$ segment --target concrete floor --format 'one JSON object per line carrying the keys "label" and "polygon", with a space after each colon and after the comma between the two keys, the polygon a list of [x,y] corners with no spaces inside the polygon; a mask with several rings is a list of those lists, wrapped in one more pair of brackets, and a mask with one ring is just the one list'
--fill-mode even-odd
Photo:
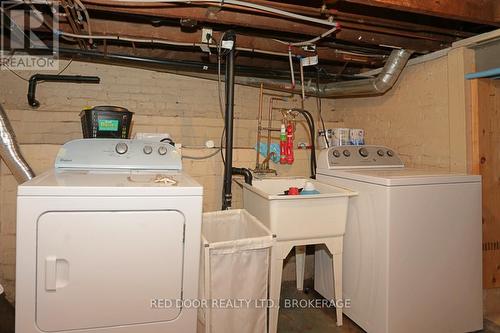
{"label": "concrete floor", "polygon": [[0,296],[0,332],[3,333],[14,333],[14,309],[10,303],[6,300],[3,294],[1,295]]}
{"label": "concrete floor", "polygon": [[[321,333],[325,332],[332,333],[360,333],[365,332],[347,317],[343,316],[343,327],[336,327],[336,317],[334,308],[323,308],[319,309],[309,308],[297,308],[291,309],[281,308],[279,318],[278,329],[278,333]],[[313,280],[305,280],[305,292],[300,292],[296,290],[295,282],[283,282],[281,298],[283,305],[283,299],[286,298],[290,299],[309,300],[322,297],[312,289]],[[480,333],[500,333],[500,326],[492,321],[485,319],[484,324],[484,330]]]}
{"label": "concrete floor", "polygon": [[[280,311],[278,333],[321,333],[325,332],[332,333],[362,333],[364,331],[346,317],[343,318],[344,324],[342,327],[336,327],[335,310],[331,308],[311,309],[313,308],[282,308]],[[2,294],[0,296],[0,333],[14,333],[14,308],[5,299]],[[300,292],[296,290],[294,282],[284,282],[282,289],[282,298],[305,300],[310,300],[320,297],[314,290],[306,288],[305,292]],[[481,332],[486,333],[500,333],[500,327],[491,321],[485,319],[485,329]],[[305,286],[312,286],[312,281],[305,281]]]}
{"label": "concrete floor", "polygon": [[[343,316],[343,326],[339,327],[336,326],[336,321],[335,308],[285,308],[281,307],[280,312],[278,326],[278,333],[292,333],[299,332],[304,333],[308,332],[313,333],[319,333],[323,332],[334,333],[360,333],[365,332],[360,328],[347,317]],[[304,293],[297,290],[294,281],[287,281],[282,283],[281,305],[284,299],[312,300],[321,297],[312,288],[313,283],[311,279],[304,282],[305,288]]]}

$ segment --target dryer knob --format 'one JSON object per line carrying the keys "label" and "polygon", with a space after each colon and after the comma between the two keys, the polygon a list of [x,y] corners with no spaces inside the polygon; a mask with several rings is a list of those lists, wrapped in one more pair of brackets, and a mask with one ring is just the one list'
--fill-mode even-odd
{"label": "dryer knob", "polygon": [[377,152],[377,154],[381,157],[385,156],[384,155],[384,151],[381,149],[380,148]]}
{"label": "dryer knob", "polygon": [[153,152],[153,148],[149,145],[147,145],[143,147],[143,152],[148,155],[152,153]]}
{"label": "dryer knob", "polygon": [[387,153],[387,154],[389,157],[393,157],[394,156],[394,152],[392,150],[388,150]]}
{"label": "dryer knob", "polygon": [[346,149],[346,150],[343,151],[343,155],[346,157],[349,157],[351,155],[350,151]]}
{"label": "dryer knob", "polygon": [[158,153],[161,155],[165,155],[167,152],[168,151],[166,147],[164,146],[160,146],[158,149]]}
{"label": "dryer knob", "polygon": [[126,143],[120,142],[115,147],[115,151],[119,154],[121,155],[126,153],[128,151],[128,147]]}
{"label": "dryer knob", "polygon": [[336,158],[340,157],[341,154],[340,153],[338,150],[334,150],[333,153],[334,157],[338,157]]}

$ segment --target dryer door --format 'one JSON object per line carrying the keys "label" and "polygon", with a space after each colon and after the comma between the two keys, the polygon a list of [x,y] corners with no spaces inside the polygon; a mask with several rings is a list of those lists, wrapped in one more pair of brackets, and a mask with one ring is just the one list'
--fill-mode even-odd
{"label": "dryer door", "polygon": [[107,327],[173,320],[180,314],[181,309],[173,305],[166,304],[160,309],[154,306],[156,299],[179,300],[182,296],[182,274],[184,251],[184,216],[178,211],[87,211],[83,212],[47,212],[38,219],[37,270],[37,286],[36,323],[41,330],[50,332]]}

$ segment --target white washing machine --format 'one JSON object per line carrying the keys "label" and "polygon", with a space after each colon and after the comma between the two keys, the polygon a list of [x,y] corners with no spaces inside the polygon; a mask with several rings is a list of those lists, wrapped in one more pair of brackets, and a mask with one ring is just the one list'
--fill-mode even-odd
{"label": "white washing machine", "polygon": [[[482,234],[481,211],[481,177],[406,168],[395,152],[385,147],[377,146],[347,146],[330,148],[321,152],[318,160],[317,179],[322,182],[348,188],[360,194],[350,200],[346,233],[344,238],[343,271],[343,296],[350,301],[350,307],[344,308],[344,313],[368,333],[470,332],[482,329]],[[317,247],[315,259],[315,289],[326,298],[333,299],[331,258],[324,248]]]}
{"label": "white washing machine", "polygon": [[197,309],[184,307],[182,300],[197,299],[203,187],[181,171],[181,155],[169,144],[130,140],[100,139],[84,139],[69,142],[60,149],[53,169],[18,187],[16,291],[16,333],[62,332],[95,333],[140,333],[196,332]]}

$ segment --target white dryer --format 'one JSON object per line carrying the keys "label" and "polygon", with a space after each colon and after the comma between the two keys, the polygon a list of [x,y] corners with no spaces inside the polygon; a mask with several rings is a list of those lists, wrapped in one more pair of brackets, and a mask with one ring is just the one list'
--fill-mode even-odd
{"label": "white dryer", "polygon": [[64,332],[95,333],[140,333],[196,332],[197,309],[183,307],[183,300],[197,299],[203,187],[181,171],[181,155],[169,144],[130,140],[100,139],[84,139],[69,142],[60,149],[56,159],[55,168],[18,187],[16,291],[16,333]]}
{"label": "white dryer", "polygon": [[[346,146],[330,148],[321,152],[318,160],[317,179],[322,182],[351,189],[360,194],[350,200],[346,232],[344,237],[343,270],[343,297],[350,300],[350,307],[344,308],[344,313],[368,333],[470,332],[482,329],[482,268],[481,177],[436,171],[406,168],[395,152],[385,147],[377,146]],[[315,260],[315,290],[328,299],[333,299],[331,259],[323,248],[317,248]]]}

